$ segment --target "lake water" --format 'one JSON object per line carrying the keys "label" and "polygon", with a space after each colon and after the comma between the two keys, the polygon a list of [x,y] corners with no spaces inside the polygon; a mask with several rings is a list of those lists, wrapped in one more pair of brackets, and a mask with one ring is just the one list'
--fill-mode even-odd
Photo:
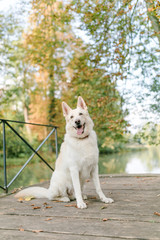
{"label": "lake water", "polygon": [[[121,173],[121,174],[125,173],[130,174],[145,174],[149,173],[154,174],[160,174],[160,147],[151,147],[145,150],[122,153],[103,155],[100,156],[99,165],[99,174],[116,174]],[[45,181],[50,179],[52,171],[42,162],[35,164],[29,164],[23,171],[16,180],[10,187],[9,190],[23,186],[26,186],[34,184]],[[13,178],[15,174],[19,171],[20,167],[13,167],[7,169],[8,182]],[[3,170],[4,169],[0,168],[0,185],[4,186],[3,185]],[[0,188],[0,193],[4,192]]]}
{"label": "lake water", "polygon": [[101,174],[112,173],[117,173],[138,174],[160,174],[160,147],[151,147],[144,150],[121,153],[106,155],[102,157],[100,155],[100,160],[99,165]]}

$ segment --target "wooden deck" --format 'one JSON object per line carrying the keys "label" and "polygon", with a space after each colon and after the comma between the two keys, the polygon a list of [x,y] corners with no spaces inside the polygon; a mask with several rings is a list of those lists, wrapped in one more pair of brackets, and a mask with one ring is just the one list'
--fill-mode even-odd
{"label": "wooden deck", "polygon": [[[160,176],[143,176],[139,177],[135,176],[116,176],[104,176],[100,178],[102,187],[106,195],[114,199],[116,203],[110,204],[105,204],[100,202],[97,197],[92,182],[87,182],[86,192],[89,196],[87,209],[82,210],[75,208],[75,202],[67,203],[55,202],[44,199],[34,199],[30,201],[24,201],[20,202],[15,199],[12,194],[5,197],[0,197],[0,239],[6,240],[15,239],[31,240],[35,239],[40,240],[50,239],[63,240],[100,240],[127,239],[160,240],[160,216],[157,215],[160,213]],[[48,182],[42,185],[47,186]]]}

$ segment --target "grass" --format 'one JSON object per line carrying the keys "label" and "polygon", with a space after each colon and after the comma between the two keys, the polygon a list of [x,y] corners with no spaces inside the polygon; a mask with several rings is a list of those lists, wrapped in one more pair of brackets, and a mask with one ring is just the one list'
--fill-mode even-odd
{"label": "grass", "polygon": [[[7,157],[6,162],[7,162],[7,166],[11,167],[14,166],[21,166],[27,161],[30,156],[27,156],[23,157],[12,157],[14,158]],[[53,162],[53,159],[55,162],[56,156],[56,155],[52,153],[51,156],[49,156],[46,154],[44,154],[42,155],[44,159],[48,162]],[[36,156],[35,156],[31,159],[31,163],[37,163],[43,160],[41,160],[41,159]],[[3,156],[0,156],[0,167],[3,167]]]}

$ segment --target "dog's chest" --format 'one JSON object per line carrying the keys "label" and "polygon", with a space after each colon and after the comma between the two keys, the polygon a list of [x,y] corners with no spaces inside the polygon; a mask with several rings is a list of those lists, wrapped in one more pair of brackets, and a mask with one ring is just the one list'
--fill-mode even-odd
{"label": "dog's chest", "polygon": [[95,138],[88,138],[88,139],[73,141],[69,144],[67,146],[67,154],[69,157],[69,161],[71,161],[71,164],[75,164],[81,169],[87,167],[85,168],[89,168],[92,165],[98,162],[98,150],[97,143]]}
{"label": "dog's chest", "polygon": [[95,166],[98,162],[98,151],[97,153],[96,148],[97,147],[93,148],[91,146],[87,146],[89,147],[82,151],[80,150],[78,154],[78,150],[76,153],[75,151],[75,157],[71,165],[75,165],[75,166],[78,170],[80,175],[80,179],[82,179],[82,180],[90,178],[92,170],[93,170]]}

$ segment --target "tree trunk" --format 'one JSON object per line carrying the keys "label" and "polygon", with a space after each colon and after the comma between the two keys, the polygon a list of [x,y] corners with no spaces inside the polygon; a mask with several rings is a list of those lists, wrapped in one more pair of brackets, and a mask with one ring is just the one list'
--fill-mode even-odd
{"label": "tree trunk", "polygon": [[152,26],[155,32],[158,39],[160,45],[160,23],[158,17],[157,18],[156,13],[154,9],[154,0],[150,1],[152,0],[145,0],[147,9],[147,13],[149,18],[151,21]]}
{"label": "tree trunk", "polygon": [[[29,122],[28,115],[28,110],[26,106],[24,106],[24,118],[25,122]],[[29,125],[27,124],[25,124],[27,133],[30,139],[31,134],[31,130]]]}

